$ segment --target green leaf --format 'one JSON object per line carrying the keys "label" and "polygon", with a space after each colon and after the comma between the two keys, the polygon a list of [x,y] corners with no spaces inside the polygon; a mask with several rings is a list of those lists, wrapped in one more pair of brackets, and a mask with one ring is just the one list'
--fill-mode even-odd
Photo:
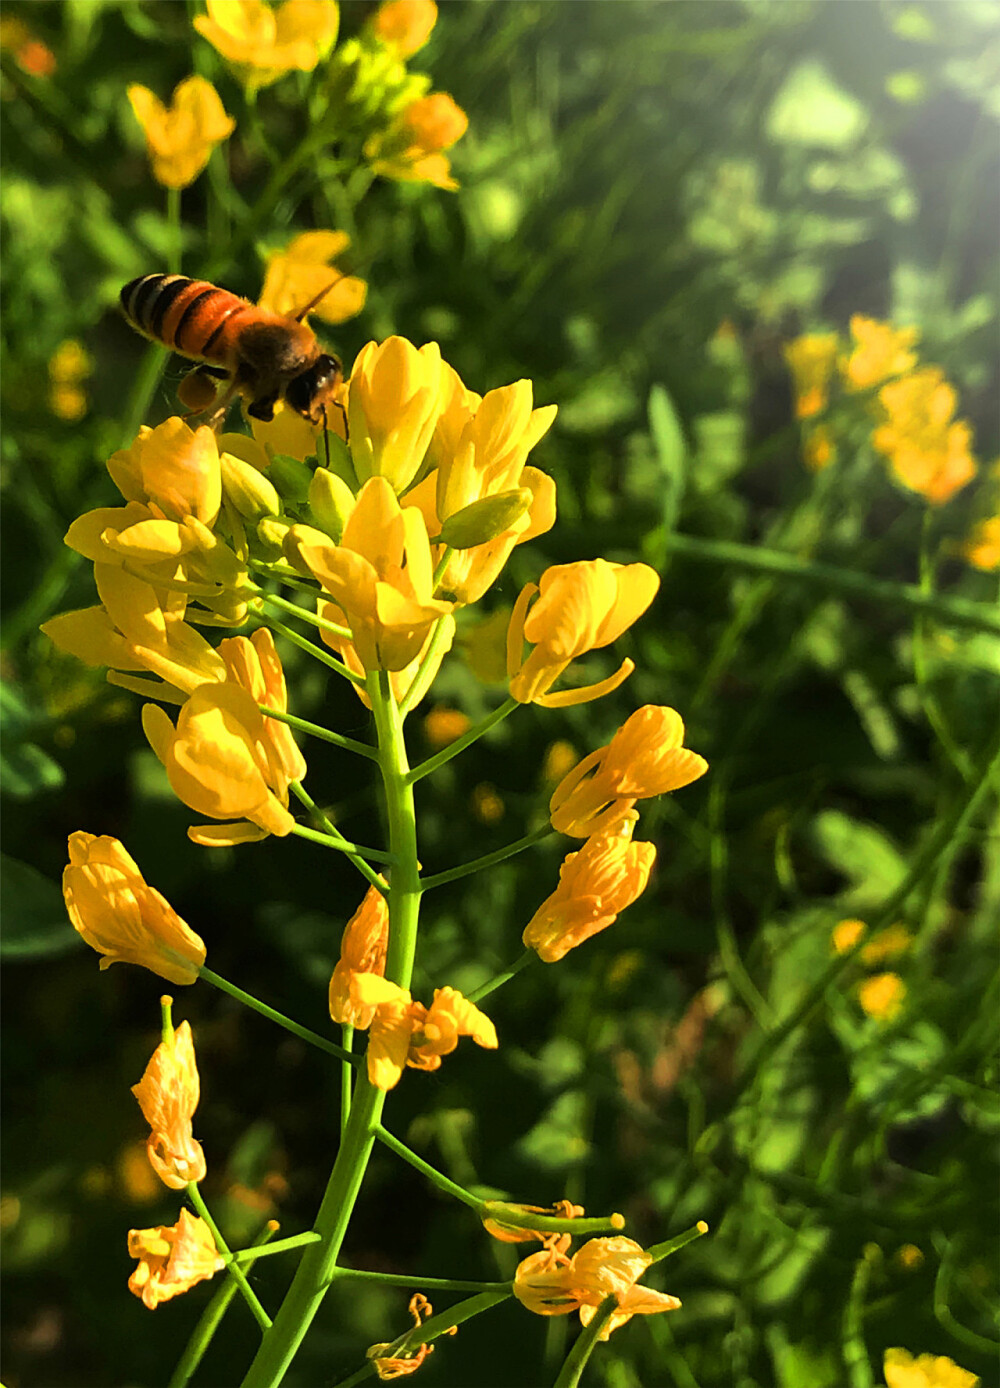
{"label": "green leaf", "polygon": [[868,124],[868,115],[858,101],[835,82],[822,62],[811,58],[799,64],[790,74],[776,95],[766,121],[766,132],[771,139],[784,144],[818,147],[841,150],[855,143]]}
{"label": "green leaf", "polygon": [[893,892],[905,876],[906,864],[895,847],[884,833],[873,825],[862,823],[839,811],[829,810],[818,814],[813,821],[812,830],[818,851],[825,860],[849,879],[852,885],[850,895],[851,904],[856,909],[876,906]]}
{"label": "green leaf", "polygon": [[61,891],[57,884],[29,865],[2,854],[0,858],[0,914],[3,924],[0,953],[5,959],[34,959],[65,952],[83,942],[68,921]]}

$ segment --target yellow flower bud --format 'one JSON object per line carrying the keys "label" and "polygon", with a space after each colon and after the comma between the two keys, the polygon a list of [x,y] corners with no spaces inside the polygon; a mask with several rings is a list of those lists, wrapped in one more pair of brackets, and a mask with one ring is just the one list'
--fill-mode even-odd
{"label": "yellow flower bud", "polygon": [[520,487],[475,501],[450,516],[443,524],[439,539],[440,543],[459,550],[470,549],[494,539],[508,530],[527,514],[534,498],[533,492],[528,487]]}
{"label": "yellow flower bud", "polygon": [[206,1173],[206,1164],[201,1145],[193,1138],[192,1119],[199,1100],[200,1088],[190,1024],[186,1020],[164,1038],[154,1052],[140,1082],[131,1088],[151,1129],[146,1148],[150,1163],[164,1184],[173,1189],[184,1189],[188,1183],[202,1181]]}
{"label": "yellow flower bud", "polygon": [[281,510],[281,500],[274,486],[263,473],[242,459],[228,453],[223,453],[220,460],[223,490],[229,502],[243,518],[252,522],[267,516],[277,516]]}
{"label": "yellow flower bud", "polygon": [[358,478],[363,482],[376,476],[385,477],[398,495],[418,477],[442,408],[442,363],[438,344],[427,344],[419,350],[402,337],[391,337],[381,344],[371,342],[358,354],[349,382],[347,408],[350,448]]}
{"label": "yellow flower bud", "polygon": [[308,505],[318,527],[329,535],[335,542],[339,543],[356,502],[356,496],[340,475],[320,466],[313,475],[308,490]]}

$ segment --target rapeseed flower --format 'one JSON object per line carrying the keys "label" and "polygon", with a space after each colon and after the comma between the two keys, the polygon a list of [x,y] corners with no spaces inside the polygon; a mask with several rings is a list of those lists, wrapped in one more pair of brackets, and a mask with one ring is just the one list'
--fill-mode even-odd
{"label": "rapeseed flower", "polygon": [[872,441],[875,448],[886,456],[898,481],[934,505],[944,504],[975,475],[976,466],[970,451],[971,429],[967,422],[953,420],[957,399],[955,390],[938,367],[924,367],[883,386],[878,393],[878,403],[883,420],[873,432]]}
{"label": "rapeseed flower", "polygon": [[175,1029],[171,1028],[157,1047],[140,1082],[131,1088],[152,1131],[146,1145],[151,1165],[164,1184],[173,1189],[184,1189],[189,1183],[202,1181],[206,1173],[206,1163],[200,1143],[193,1137],[192,1119],[199,1100],[200,1088],[190,1024],[185,1020]]}
{"label": "rapeseed flower", "polygon": [[655,847],[650,843],[632,843],[631,838],[638,815],[632,810],[619,823],[591,836],[579,851],[569,854],[561,865],[558,888],[540,906],[523,932],[523,943],[536,951],[544,962],[557,962],[568,952],[612,924],[619,913],[636,900],[645,889],[656,855]]}
{"label": "rapeseed flower", "polygon": [[140,1262],[129,1279],[129,1288],[150,1309],[155,1309],[160,1303],[185,1292],[202,1280],[210,1278],[224,1267],[224,1262],[217,1249],[212,1233],[205,1221],[182,1208],[176,1225],[128,1231],[128,1254]]}
{"label": "rapeseed flower", "polygon": [[785,359],[792,373],[795,396],[795,411],[798,419],[809,419],[822,412],[828,403],[830,382],[832,378],[839,347],[839,339],[836,333],[802,335],[786,345],[784,351]]}
{"label": "rapeseed flower", "polygon": [[195,28],[232,66],[250,92],[269,85],[289,71],[311,72],[335,44],[339,27],[339,11],[336,0],[286,0],[275,9],[259,0],[207,0],[207,15],[198,15],[193,22]]}
{"label": "rapeseed flower", "polygon": [[75,339],[65,339],[58,347],[48,362],[48,372],[50,384],[48,397],[50,410],[59,418],[70,421],[77,420],[87,413],[88,397],[81,383],[92,374],[93,367],[91,359],[79,341]]}
{"label": "rapeseed flower", "polygon": [[[372,1363],[381,1382],[413,1374],[434,1350],[434,1345],[428,1341],[418,1345],[411,1352],[407,1345],[408,1336],[399,1337],[395,1342],[378,1343],[368,1347],[366,1357]],[[433,1314],[433,1306],[425,1296],[417,1292],[410,1300],[408,1308],[418,1330]],[[450,1333],[455,1334],[458,1327],[452,1327]]]}
{"label": "rapeseed flower", "polygon": [[398,495],[411,486],[421,468],[443,407],[444,367],[437,344],[430,343],[419,349],[397,335],[379,344],[370,341],[356,357],[348,386],[347,414],[351,453],[357,477],[362,483],[375,476],[385,477]]}
{"label": "rapeseed flower", "polygon": [[348,922],[343,932],[340,957],[333,971],[329,986],[329,1010],[332,1021],[364,1029],[371,1025],[375,1012],[374,1006],[362,1006],[351,1000],[350,979],[356,973],[368,973],[384,977],[388,942],[389,922],[388,907],[385,895],[375,887],[371,887],[357,910]]}
{"label": "rapeseed flower", "polygon": [[63,892],[71,923],[87,944],[99,952],[102,971],[118,961],[138,964],[177,985],[194,983],[207,954],[203,940],[189,928],[160,893],[146,884],[136,863],[116,838],[77,831],[69,836],[69,863],[63,874]]}
{"label": "rapeseed flower", "polygon": [[366,300],[367,286],[365,280],[338,272],[330,263],[350,245],[350,237],[343,231],[313,230],[296,235],[285,249],[268,255],[265,281],[257,306],[268,311],[295,317],[321,294],[322,296],[308,312],[333,324],[339,324],[359,314]]}
{"label": "rapeseed flower", "polygon": [[867,928],[866,923],[858,919],[850,918],[841,921],[835,926],[831,936],[831,943],[835,952],[841,954],[846,953],[852,949],[863,936]]}
{"label": "rapeseed flower", "polygon": [[495,1049],[498,1044],[495,1028],[489,1018],[454,988],[436,989],[430,1009],[413,1000],[408,991],[374,973],[351,973],[349,986],[351,1003],[355,1009],[374,1008],[367,1057],[368,1080],[381,1090],[389,1090],[397,1084],[405,1066],[430,1071],[439,1068],[442,1057],[455,1050],[460,1036],[470,1036],[481,1047]]}
{"label": "rapeseed flower", "polygon": [[438,705],[431,709],[424,718],[423,733],[428,743],[435,751],[449,745],[465,734],[471,728],[471,721],[465,713],[458,709]]}
{"label": "rapeseed flower", "polygon": [[482,1222],[485,1230],[500,1242],[515,1243],[538,1241],[547,1246],[566,1238],[565,1248],[569,1246],[570,1236],[518,1226],[515,1222],[517,1211],[551,1217],[559,1217],[566,1220],[584,1217],[585,1208],[563,1198],[549,1208],[517,1203],[486,1202],[499,1207],[495,1215],[483,1217]]}
{"label": "rapeseed flower", "polygon": [[980,1378],[969,1371],[962,1369],[949,1357],[926,1354],[915,1357],[903,1348],[891,1348],[885,1352],[883,1370],[887,1388],[973,1388],[981,1382]]}
{"label": "rapeseed flower", "polygon": [[969,564],[984,572],[995,572],[1000,569],[1000,514],[979,521],[973,527],[962,547],[961,552]]}
{"label": "rapeseed flower", "polygon": [[905,982],[895,972],[883,972],[871,976],[860,983],[857,988],[858,1000],[864,1012],[874,1020],[887,1023],[896,1019],[902,1011],[907,991]]}
{"label": "rapeseed flower", "polygon": [[440,92],[419,97],[402,110],[388,130],[370,137],[364,145],[364,155],[374,173],[393,180],[409,182],[426,182],[448,191],[455,191],[459,185],[451,174],[450,162],[444,151],[451,148],[465,133],[468,127],[468,116],[449,94]]}
{"label": "rapeseed flower", "polygon": [[[191,76],[175,87],[170,106],[166,108],[154,92],[139,84],[129,85],[127,94],[134,114],[144,132],[154,177],[165,188],[180,189],[192,184],[206,166],[213,149],[235,130],[235,122],[226,112],[215,88],[202,76]],[[226,6],[227,10],[237,10],[239,6]]]}
{"label": "rapeseed flower", "polygon": [[[572,660],[587,652],[611,644],[647,610],[659,587],[659,576],[646,564],[620,565],[600,559],[547,568],[537,586],[531,583],[522,590],[511,616],[507,642],[507,665],[510,694],[519,702],[558,707],[591,701],[615,688],[635,669],[630,659],[623,662],[616,674],[599,684],[553,694],[547,693]],[[526,659],[522,654],[525,640],[535,647]]]}
{"label": "rapeseed flower", "polygon": [[561,1315],[579,1311],[582,1324],[588,1324],[605,1298],[612,1294],[619,1305],[598,1337],[604,1341],[635,1314],[654,1314],[678,1309],[682,1303],[674,1296],[637,1286],[637,1281],[654,1260],[636,1242],[623,1236],[591,1239],[571,1258],[559,1248],[547,1248],[524,1259],[517,1268],[513,1283],[514,1294],[525,1307],[538,1315]]}
{"label": "rapeseed flower", "polygon": [[426,44],[437,21],[438,9],[433,0],[383,0],[371,21],[371,28],[374,35],[403,58],[411,56]]}
{"label": "rapeseed flower", "polygon": [[919,330],[914,327],[896,329],[889,324],[855,314],[850,321],[852,349],[849,355],[840,361],[840,370],[847,388],[856,391],[871,389],[894,377],[901,376],[913,370],[917,362],[917,356],[911,349],[919,338]]}
{"label": "rapeseed flower", "polygon": [[618,822],[636,801],[679,789],[705,774],[709,764],[699,755],[683,747],[684,727],[681,717],[674,709],[648,704],[631,715],[607,745],[592,752],[561,780],[550,800],[551,824],[559,832],[584,839]]}

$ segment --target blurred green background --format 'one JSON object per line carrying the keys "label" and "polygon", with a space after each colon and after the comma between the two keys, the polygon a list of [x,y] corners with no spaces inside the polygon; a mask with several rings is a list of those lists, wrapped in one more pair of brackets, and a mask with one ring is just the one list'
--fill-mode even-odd
{"label": "blurred green background", "polygon": [[[897,967],[909,990],[901,1018],[880,1024],[857,1006],[854,970],[744,1088],[761,1031],[787,1017],[826,966],[837,919],[874,914],[977,776],[1000,707],[1000,640],[984,631],[936,626],[897,609],[670,553],[670,532],[778,547],[903,583],[919,581],[921,546],[946,592],[995,603],[996,580],[965,565],[957,547],[986,504],[980,481],[934,514],[875,467],[816,478],[803,466],[783,345],[807,328],[845,329],[853,312],[920,326],[923,354],[954,381],[983,465],[997,457],[997,147],[1000,11],[991,0],[925,4],[815,0],[520,0],[506,4],[448,0],[419,66],[470,113],[470,132],[453,153],[459,193],[379,182],[352,215],[349,267],[371,283],[366,311],[335,334],[346,361],[372,336],[435,340],[469,386],[481,392],[527,375],[560,416],[532,460],[558,479],[557,528],[516,553],[486,606],[507,604],[548,563],[595,557],[653,562],[664,574],[658,602],[620,646],[639,668],[615,697],[562,713],[527,708],[421,788],[421,857],[432,873],[503,845],[545,814],[547,751],[564,739],[582,756],[646,701],[676,706],[711,775],[644,813],[640,831],[660,848],[652,887],[617,925],[555,966],[535,965],[490,999],[500,1052],[458,1051],[436,1075],[409,1075],[386,1107],[390,1127],[452,1176],[541,1205],[567,1194],[595,1213],[623,1210],[633,1237],[651,1244],[704,1217],[713,1231],[647,1279],[685,1302],[674,1316],[634,1320],[593,1357],[585,1382],[610,1388],[842,1388],[879,1384],[885,1346],[949,1355],[996,1385],[996,939],[1000,886],[995,799],[950,844],[899,914],[918,942]],[[170,232],[124,92],[136,80],[164,96],[193,69],[211,77],[239,123],[228,153],[236,194],[251,201],[268,169],[242,122],[239,87],[189,23],[200,7],[158,0],[7,0],[3,8],[51,52],[51,72],[27,72],[9,46],[3,54],[3,533],[5,869],[4,1383],[10,1388],[164,1385],[210,1290],[201,1288],[151,1314],[127,1290],[126,1230],[175,1220],[178,1201],[148,1177],[142,1118],[130,1093],[157,1041],[160,979],[126,966],[103,973],[67,927],[57,886],[71,830],[115,834],[208,946],[210,967],[320,1032],[342,925],[362,896],[352,869],[295,840],[206,853],[185,839],[190,813],[174,800],[140,732],[137,700],[53,649],[36,627],[51,614],[93,602],[89,568],[61,545],[73,517],[116,498],[103,461],[123,443],[143,346],[115,312],[118,288],[133,276],[166,268]],[[207,1200],[236,1244],[275,1214],[285,1235],[308,1228],[336,1149],[338,1074],[319,1056],[205,986],[178,991],[174,1017],[192,1020],[203,1083],[195,1130],[208,1156]],[[359,1268],[490,1279],[511,1275],[517,1258],[385,1152],[376,1153],[346,1252]],[[556,882],[561,840],[429,897],[414,990],[475,986],[519,954],[522,927]],[[420,1381],[460,1388],[550,1384],[569,1342],[569,1318],[545,1323],[511,1302],[439,1344]],[[293,1388],[336,1383],[406,1325],[405,1294],[363,1288],[332,1294],[286,1382]],[[218,281],[255,298],[266,251],[348,207],[320,173],[305,197],[291,191]],[[308,788],[360,842],[379,841],[375,788],[340,751],[311,743]],[[352,694],[285,648],[294,712],[363,737],[368,717]],[[183,195],[186,273],[225,256],[226,217],[207,196],[212,170]],[[248,1364],[257,1332],[237,1299],[195,1382],[229,1388]],[[79,339],[93,365],[80,418],[53,414],[49,363],[64,340]],[[260,118],[274,146],[288,150],[303,133],[303,86],[294,78],[260,94]],[[497,699],[454,657],[431,699],[481,717]],[[259,1296],[276,1306],[288,1268],[278,1257],[254,1272]],[[176,358],[158,386],[148,423],[175,413]],[[345,3],[342,29],[355,33],[372,7]]]}

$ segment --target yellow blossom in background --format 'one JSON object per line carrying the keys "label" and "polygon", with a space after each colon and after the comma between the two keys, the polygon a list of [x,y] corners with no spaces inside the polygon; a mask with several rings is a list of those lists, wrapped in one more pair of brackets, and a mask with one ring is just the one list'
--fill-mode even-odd
{"label": "yellow blossom in background", "polygon": [[573,744],[564,740],[558,740],[548,745],[543,759],[541,777],[544,783],[558,783],[577,763],[579,754]]}
{"label": "yellow blossom in background", "polygon": [[909,930],[901,923],[897,922],[882,930],[860,950],[860,958],[865,965],[873,966],[905,953],[912,943],[913,937]]}
{"label": "yellow blossom in background", "polygon": [[506,811],[504,800],[492,783],[484,782],[474,787],[470,799],[472,814],[477,821],[486,825],[496,824],[503,818]]}
{"label": "yellow blossom in background", "polygon": [[[434,1350],[434,1345],[429,1342],[418,1344],[411,1353],[404,1336],[401,1341],[374,1344],[367,1349],[366,1358],[371,1361],[380,1380],[387,1381],[413,1374]],[[408,1308],[418,1330],[433,1315],[433,1306],[425,1296],[417,1292],[410,1300]],[[449,1333],[456,1333],[458,1327],[453,1327]]]}
{"label": "yellow blossom in background", "polygon": [[981,1382],[979,1377],[961,1368],[949,1357],[926,1354],[915,1357],[903,1348],[892,1348],[885,1351],[883,1371],[887,1388],[973,1388]]}
{"label": "yellow blossom in background", "polygon": [[468,116],[447,93],[431,93],[414,101],[403,110],[389,130],[372,136],[364,145],[364,154],[375,174],[391,179],[410,182],[426,182],[448,191],[454,191],[459,185],[451,175],[450,162],[444,151],[452,147],[467,132]]}
{"label": "yellow blossom in background", "polygon": [[115,1164],[116,1187],[128,1202],[135,1204],[148,1204],[162,1197],[162,1185],[149,1164],[146,1141],[129,1142],[120,1149]]}
{"label": "yellow blossom in background", "polygon": [[[571,662],[581,655],[612,643],[647,610],[659,588],[659,576],[646,564],[619,565],[600,559],[550,567],[543,573],[537,587],[531,583],[523,589],[512,612],[507,641],[507,664],[510,693],[518,702],[557,707],[587,702],[613,690],[628,677],[635,665],[629,660],[624,661],[615,675],[597,685],[553,694],[547,692]],[[524,640],[534,647],[527,658],[522,657]]]}
{"label": "yellow blossom in background", "polygon": [[364,1029],[370,1026],[374,1016],[374,1007],[359,1006],[351,1000],[350,981],[354,973],[369,973],[384,977],[389,929],[388,905],[384,894],[372,886],[346,926],[342,936],[340,957],[333,971],[329,986],[329,1010],[332,1020],[342,1025],[349,1025]]}
{"label": "yellow blossom in background", "polygon": [[836,953],[845,953],[854,948],[865,932],[867,928],[866,924],[861,920],[852,918],[840,921],[835,927],[831,936],[832,947]]}
{"label": "yellow blossom in background", "polygon": [[140,1262],[129,1279],[129,1288],[150,1309],[155,1309],[160,1303],[185,1292],[202,1280],[210,1278],[225,1267],[210,1230],[204,1220],[182,1209],[175,1225],[128,1231],[128,1253]]}
{"label": "yellow blossom in background", "polygon": [[839,348],[838,334],[804,334],[786,345],[784,351],[785,359],[792,373],[795,396],[795,412],[798,419],[807,419],[821,413],[828,403],[829,385],[834,369]]}
{"label": "yellow blossom in background", "polygon": [[530,1255],[519,1264],[513,1282],[514,1295],[529,1310],[540,1315],[564,1315],[579,1309],[582,1324],[587,1325],[607,1296],[614,1295],[619,1306],[598,1337],[606,1341],[612,1332],[636,1314],[655,1314],[678,1309],[681,1304],[677,1297],[636,1286],[638,1279],[651,1264],[652,1258],[634,1241],[623,1236],[591,1239],[571,1258],[558,1248],[552,1248]]}
{"label": "yellow blossom in background", "polygon": [[431,747],[437,750],[449,745],[467,732],[471,726],[471,720],[460,710],[438,705],[429,711],[425,717],[423,726],[424,736]]}
{"label": "yellow blossom in background", "polygon": [[57,60],[48,46],[34,35],[21,18],[4,14],[0,19],[0,49],[12,52],[19,66],[32,77],[50,77],[57,67]]}
{"label": "yellow blossom in background", "polygon": [[342,231],[316,230],[300,233],[281,251],[268,256],[264,285],[257,305],[263,309],[295,318],[322,293],[322,298],[308,311],[331,323],[341,323],[360,313],[366,301],[367,283],[362,279],[342,274],[330,263],[350,245],[350,237]]}
{"label": "yellow blossom in background", "polygon": [[563,778],[550,799],[551,824],[558,832],[584,839],[616,823],[640,799],[657,796],[681,788],[705,774],[709,764],[699,755],[683,747],[684,725],[678,712],[665,706],[647,705],[633,713],[607,746],[594,750]]}
{"label": "yellow blossom in background", "polygon": [[866,390],[882,384],[889,379],[910,372],[917,365],[917,356],[911,349],[919,338],[919,330],[914,327],[896,329],[889,324],[855,314],[850,321],[852,349],[849,355],[841,360],[840,369],[847,388],[854,391]]}
{"label": "yellow blossom in background", "polygon": [[419,349],[396,335],[379,344],[370,341],[356,357],[349,381],[347,411],[351,454],[358,479],[362,482],[376,476],[386,478],[398,495],[411,485],[422,465],[443,406],[443,365],[437,344],[430,343]]}
{"label": "yellow blossom in background", "polygon": [[285,0],[274,9],[260,0],[207,0],[207,15],[199,15],[193,21],[195,29],[227,60],[250,91],[269,85],[289,71],[311,72],[335,44],[339,27],[339,11],[336,0]]}
{"label": "yellow blossom in background", "polygon": [[67,339],[60,344],[47,364],[50,384],[48,397],[50,410],[58,417],[70,421],[81,418],[88,410],[88,396],[80,384],[92,373],[93,367],[91,359],[79,341],[75,339]]}
{"label": "yellow blossom in background", "polygon": [[558,887],[538,909],[523,933],[523,943],[536,951],[544,962],[557,962],[568,952],[612,924],[619,913],[636,900],[646,887],[656,854],[654,844],[630,842],[637,816],[633,810],[619,824],[589,838],[580,850],[567,856],[561,866]]}
{"label": "yellow blossom in background", "polygon": [[858,985],[857,992],[859,1003],[867,1015],[878,1021],[885,1022],[892,1022],[901,1013],[907,990],[905,983],[895,972],[883,972],[867,978]]}
{"label": "yellow blossom in background", "polygon": [[875,448],[886,456],[897,480],[935,506],[945,503],[975,475],[976,465],[970,452],[971,428],[966,422],[953,420],[957,399],[955,390],[938,367],[925,367],[882,387],[877,396],[883,422],[873,431],[872,441]]}
{"label": "yellow blossom in background", "polygon": [[819,473],[836,460],[836,448],[830,431],[824,426],[818,426],[805,433],[802,443],[803,460],[810,471]]}
{"label": "yellow blossom in background", "polygon": [[393,48],[402,59],[411,56],[426,44],[437,21],[438,10],[434,0],[383,0],[371,21],[372,32],[384,43]]}
{"label": "yellow blossom in background", "polygon": [[77,831],[69,836],[69,863],[63,874],[63,892],[71,923],[84,940],[103,956],[99,964],[102,970],[119,961],[138,964],[177,985],[194,983],[207,954],[203,941],[186,925],[160,893],[146,884],[135,862],[117,839]]}
{"label": "yellow blossom in background", "polygon": [[155,179],[164,187],[177,189],[186,187],[194,181],[205,167],[215,146],[229,137],[235,127],[235,121],[228,116],[214,87],[203,77],[193,76],[181,82],[174,91],[170,106],[166,108],[152,90],[138,84],[129,85],[128,97],[136,118],[143,130]]}
{"label": "yellow blossom in background", "polygon": [[969,564],[984,572],[995,572],[1000,569],[1000,514],[980,521],[975,524],[961,548],[961,552]]}
{"label": "yellow blossom in background", "polygon": [[896,1251],[895,1258],[897,1263],[907,1271],[914,1271],[925,1263],[925,1255],[919,1247],[913,1244],[904,1244]]}
{"label": "yellow blossom in background", "polygon": [[140,1081],[132,1090],[151,1129],[146,1152],[151,1165],[164,1184],[173,1189],[184,1189],[189,1183],[202,1181],[206,1173],[206,1163],[200,1143],[193,1137],[192,1118],[199,1101],[200,1087],[190,1024],[185,1020],[164,1038],[156,1049]]}
{"label": "yellow blossom in background", "polygon": [[469,668],[480,682],[487,685],[501,685],[507,682],[507,637],[512,615],[512,608],[502,605],[485,617],[462,626],[460,633],[460,645]]}

